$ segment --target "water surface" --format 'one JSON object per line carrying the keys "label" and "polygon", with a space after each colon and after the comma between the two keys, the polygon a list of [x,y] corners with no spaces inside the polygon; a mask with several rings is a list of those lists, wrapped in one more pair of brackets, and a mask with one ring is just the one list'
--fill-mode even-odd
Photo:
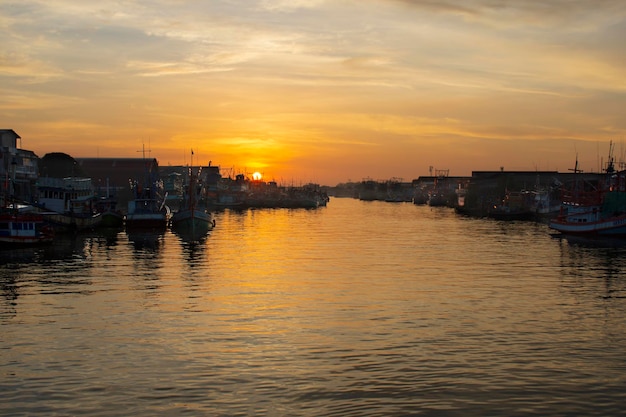
{"label": "water surface", "polygon": [[327,207],[315,210],[269,210],[227,211],[216,214],[217,226],[202,243],[187,243],[169,231],[159,236],[128,236],[123,230],[65,238],[53,247],[0,252],[0,415],[172,416],[178,415],[359,416],[425,415],[442,416],[622,415],[626,396],[626,280],[624,264],[626,247],[618,241],[570,241],[552,236],[544,224],[465,218],[448,209],[334,198]]}

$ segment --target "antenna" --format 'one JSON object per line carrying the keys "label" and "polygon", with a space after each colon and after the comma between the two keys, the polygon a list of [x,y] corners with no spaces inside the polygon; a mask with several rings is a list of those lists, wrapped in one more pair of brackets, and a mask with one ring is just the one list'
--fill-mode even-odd
{"label": "antenna", "polygon": [[569,171],[573,171],[575,173],[582,173],[583,171],[579,169],[578,168],[578,153],[576,153],[576,156],[575,165],[574,169],[569,169]]}
{"label": "antenna", "polygon": [[[143,159],[145,159],[145,152],[146,154],[145,144],[142,143],[142,150],[135,151],[137,152],[141,152],[142,154]],[[152,151],[149,149],[146,151],[149,153]]]}

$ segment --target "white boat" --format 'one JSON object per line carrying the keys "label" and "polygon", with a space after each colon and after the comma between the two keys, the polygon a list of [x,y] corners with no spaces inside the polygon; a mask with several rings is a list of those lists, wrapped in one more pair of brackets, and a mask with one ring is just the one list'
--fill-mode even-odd
{"label": "white boat", "polygon": [[556,216],[560,212],[561,203],[555,196],[555,191],[549,188],[538,188],[533,191],[528,191],[531,195],[530,204],[531,211],[538,217],[547,217],[547,218]]}
{"label": "white boat", "polygon": [[96,211],[95,207],[97,199],[90,178],[74,177],[59,178],[49,177],[40,177],[37,181],[38,199],[37,206],[45,221],[59,231],[76,231],[92,229],[99,225],[101,221],[101,214]]}

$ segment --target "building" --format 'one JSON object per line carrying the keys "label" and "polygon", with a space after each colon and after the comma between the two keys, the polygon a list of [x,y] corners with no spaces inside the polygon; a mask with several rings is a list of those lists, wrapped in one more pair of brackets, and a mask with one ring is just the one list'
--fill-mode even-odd
{"label": "building", "polygon": [[0,200],[4,203],[8,197],[23,201],[30,202],[35,194],[35,185],[38,175],[38,157],[34,152],[18,148],[18,138],[21,146],[21,138],[13,129],[0,129],[0,163],[1,193]]}
{"label": "building", "polygon": [[99,197],[115,197],[118,202],[118,207],[123,208],[133,197],[131,189],[131,182],[135,181],[145,187],[160,181],[158,162],[155,158],[76,158],[77,163],[86,176],[90,177]]}

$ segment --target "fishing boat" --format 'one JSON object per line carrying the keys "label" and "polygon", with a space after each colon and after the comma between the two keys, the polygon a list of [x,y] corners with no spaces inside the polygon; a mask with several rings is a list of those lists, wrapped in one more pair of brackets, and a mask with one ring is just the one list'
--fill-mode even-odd
{"label": "fishing boat", "polygon": [[134,198],[128,202],[128,210],[124,220],[127,231],[132,229],[144,230],[165,231],[170,217],[170,212],[169,208],[165,203],[165,198],[159,193],[160,184],[155,182],[150,186],[142,188],[136,180],[131,183],[131,188],[134,193]]}
{"label": "fishing boat", "polygon": [[449,183],[448,178],[449,170],[445,169],[446,170],[435,170],[435,175],[433,187],[429,192],[428,205],[432,207],[437,207],[448,206],[450,198],[451,192],[454,193],[454,189],[451,190],[450,181]]}
{"label": "fishing boat", "polygon": [[190,166],[187,184],[184,188],[180,205],[178,210],[172,215],[171,222],[174,231],[193,240],[199,239],[206,235],[215,225],[215,221],[213,220],[211,215],[206,209],[206,205],[202,198],[203,192],[203,187],[197,180],[198,176],[194,175],[193,170]]}
{"label": "fishing boat", "polygon": [[115,194],[111,192],[111,188],[109,185],[109,180],[107,177],[106,182],[106,186],[104,190],[100,189],[97,190],[98,198],[96,204],[96,211],[101,214],[101,221],[100,226],[104,228],[119,228],[123,226],[124,219],[124,215],[121,210],[118,209],[118,200]]}
{"label": "fishing boat", "polygon": [[429,199],[429,192],[427,187],[425,186],[417,186],[414,190],[413,198],[412,202],[416,205],[424,205],[428,203]]}
{"label": "fishing boat", "polygon": [[249,190],[248,182],[243,174],[237,174],[235,178],[225,177],[219,179],[216,185],[217,191],[217,198],[211,201],[211,205],[216,209],[241,209],[246,208],[246,201]]}
{"label": "fishing boat", "polygon": [[[570,187],[564,188],[560,212],[557,217],[551,220],[549,224],[550,228],[565,234],[587,235],[626,236],[626,171],[615,172],[613,157],[610,151],[606,171],[599,181],[593,182],[577,178]],[[580,172],[576,162],[575,173]]]}
{"label": "fishing boat", "polygon": [[530,209],[534,214],[536,219],[548,219],[557,216],[560,211],[561,203],[557,196],[559,194],[551,187],[546,188],[538,187],[534,190],[530,191],[526,191],[526,193],[530,194]]}
{"label": "fishing boat", "polygon": [[90,178],[74,177],[59,178],[49,177],[40,177],[36,184],[39,195],[37,205],[45,221],[57,231],[62,232],[72,232],[92,229],[99,225],[102,219],[101,214],[95,210],[96,196]]}
{"label": "fishing boat", "polygon": [[46,224],[42,215],[36,212],[28,211],[29,206],[20,206],[15,204],[5,208],[0,211],[0,246],[13,248],[17,246],[23,246],[50,243],[53,241],[54,235],[52,228]]}
{"label": "fishing boat", "polygon": [[498,204],[494,204],[488,211],[487,216],[497,220],[530,220],[534,219],[534,214],[531,208],[530,198],[534,196],[522,191],[512,191],[506,190],[504,199]]}
{"label": "fishing boat", "polygon": [[101,218],[100,227],[109,228],[118,228],[123,226],[124,222],[124,215],[121,211],[117,209],[117,199],[110,197],[102,197],[97,201],[96,208],[99,213],[101,213]]}

